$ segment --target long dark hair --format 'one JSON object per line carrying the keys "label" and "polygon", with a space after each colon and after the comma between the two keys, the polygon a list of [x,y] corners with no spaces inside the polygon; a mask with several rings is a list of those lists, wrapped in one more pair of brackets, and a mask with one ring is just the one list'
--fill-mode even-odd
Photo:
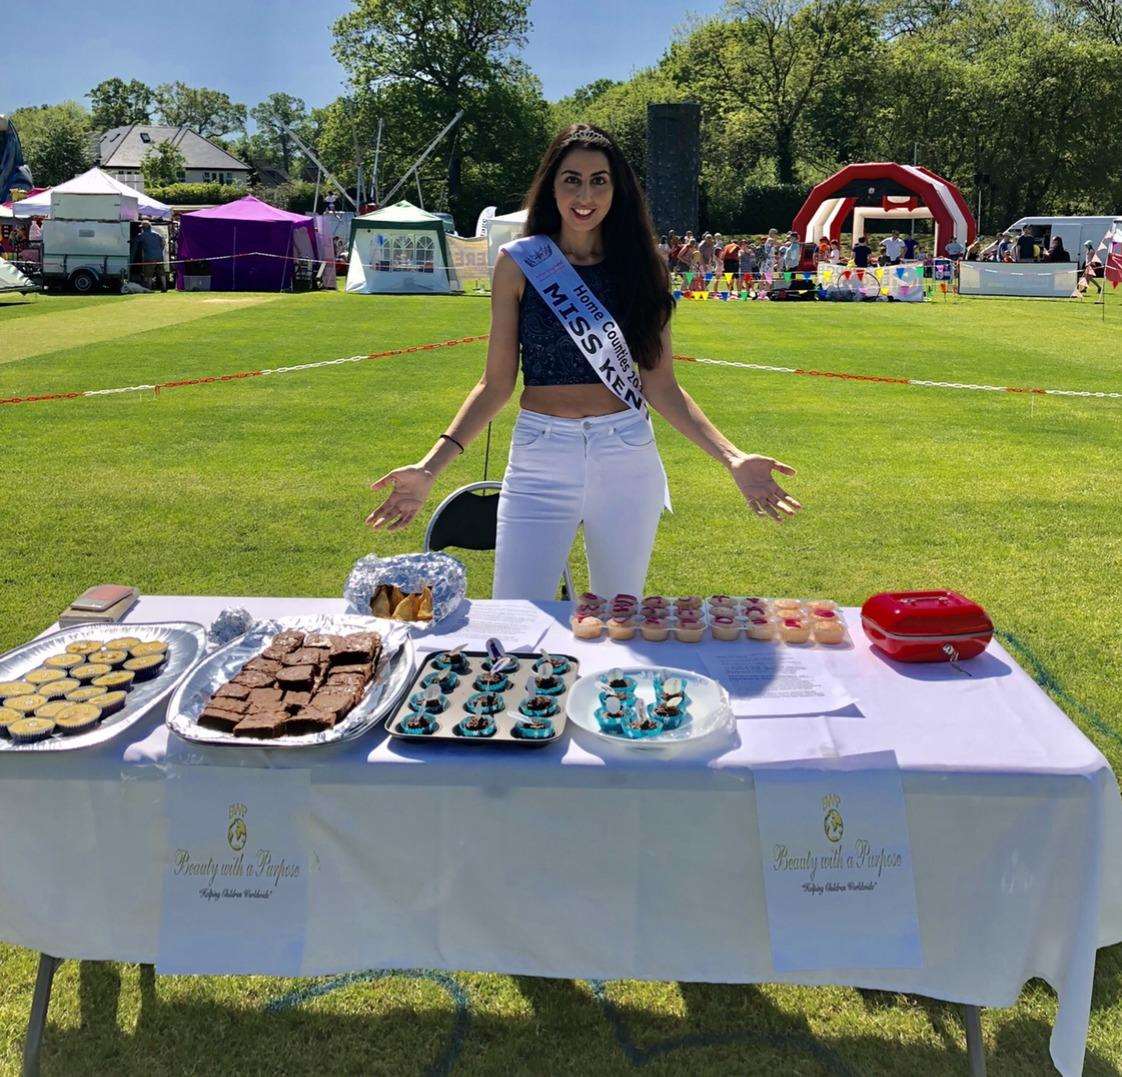
{"label": "long dark hair", "polygon": [[606,264],[616,284],[619,309],[611,311],[621,323],[629,347],[640,368],[651,369],[658,364],[661,348],[660,336],[673,311],[667,266],[658,250],[647,203],[634,172],[612,137],[606,131],[588,124],[574,124],[560,131],[543,155],[525,199],[527,218],[524,235],[559,235],[562,221],[554,197],[554,182],[562,160],[571,149],[582,149],[603,152],[609,161],[613,190],[612,204],[602,224]]}

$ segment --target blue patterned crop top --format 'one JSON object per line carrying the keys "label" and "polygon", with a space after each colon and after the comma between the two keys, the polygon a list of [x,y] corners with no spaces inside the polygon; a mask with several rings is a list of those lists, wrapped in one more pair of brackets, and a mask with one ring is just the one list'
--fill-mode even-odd
{"label": "blue patterned crop top", "polygon": [[[526,280],[520,303],[519,338],[524,386],[600,384],[600,379],[584,354],[572,340],[559,319],[532,285]],[[618,317],[616,302],[618,294],[605,260],[592,265],[573,265],[574,269],[606,307]]]}

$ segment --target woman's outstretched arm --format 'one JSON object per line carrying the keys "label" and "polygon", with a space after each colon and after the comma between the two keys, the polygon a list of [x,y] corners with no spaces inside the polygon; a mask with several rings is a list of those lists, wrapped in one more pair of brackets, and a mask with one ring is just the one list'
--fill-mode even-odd
{"label": "woman's outstretched arm", "polygon": [[770,517],[779,523],[801,509],[801,504],[776,483],[772,476],[773,470],[785,475],[795,475],[795,469],[771,457],[743,452],[736,446],[713,424],[694,400],[678,383],[675,376],[670,327],[663,329],[660,359],[654,370],[640,370],[644,392],[649,403],[676,429],[705,452],[726,467],[749,506],[757,515]]}
{"label": "woman's outstretched arm", "polygon": [[517,381],[519,298],[523,280],[521,272],[507,254],[501,252],[495,267],[492,287],[491,326],[485,369],[477,384],[470,390],[452,422],[446,429],[449,438],[439,438],[428,453],[416,463],[395,469],[371,484],[372,491],[392,486],[390,496],[367,517],[366,523],[375,529],[397,530],[408,525],[422,508],[436,478],[461,451],[458,445],[465,449],[486,427],[510,399]]}

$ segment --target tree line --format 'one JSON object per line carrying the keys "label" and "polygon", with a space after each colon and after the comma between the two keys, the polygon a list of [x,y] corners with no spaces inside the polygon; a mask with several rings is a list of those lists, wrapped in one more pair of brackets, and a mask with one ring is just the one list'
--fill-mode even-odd
{"label": "tree line", "polygon": [[[854,160],[917,161],[958,183],[990,232],[1027,213],[1102,213],[1122,210],[1122,142],[1115,129],[1122,102],[1122,0],[730,0],[720,15],[691,22],[674,36],[659,62],[622,81],[601,79],[556,102],[546,102],[538,78],[519,57],[529,29],[528,0],[353,0],[353,9],[333,24],[334,53],[349,77],[349,91],[321,109],[278,91],[251,108],[214,89],[110,78],[89,90],[89,107],[72,101],[13,113],[38,182],[57,183],[89,162],[91,133],[138,121],[190,126],[256,167],[270,166],[291,177],[315,176],[287,131],[292,128],[347,185],[371,176],[378,119],[385,123],[378,170],[382,194],[437,132],[462,109],[464,118],[427,161],[420,175],[425,208],[451,211],[464,232],[486,204],[516,208],[545,146],[557,127],[580,118],[613,131],[641,175],[646,157],[646,106],[653,102],[697,100],[701,106],[701,226],[730,233],[786,226],[810,185]],[[177,166],[171,156],[160,164],[165,175]],[[400,197],[418,197],[412,181]]]}

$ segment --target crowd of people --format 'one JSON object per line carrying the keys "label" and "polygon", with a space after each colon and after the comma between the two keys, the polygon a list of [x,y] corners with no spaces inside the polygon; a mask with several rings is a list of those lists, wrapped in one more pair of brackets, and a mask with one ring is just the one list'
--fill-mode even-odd
{"label": "crowd of people", "polygon": [[[787,272],[815,270],[821,262],[870,268],[928,260],[917,237],[894,232],[874,248],[865,236],[859,237],[849,256],[843,253],[839,241],[822,238],[815,243],[803,243],[794,230],[782,235],[773,227],[766,236],[734,238],[706,232],[698,239],[691,230],[680,237],[673,231],[660,236],[659,247],[671,273],[728,274],[742,278]],[[960,244],[954,243],[958,251],[947,251],[953,257],[961,257],[963,250]]]}
{"label": "crowd of people", "polygon": [[[990,261],[1009,263],[1039,262],[1052,263],[1069,263],[1075,260],[1066,249],[1060,236],[1053,236],[1046,248],[1041,239],[1034,234],[1032,227],[1025,225],[1019,232],[1009,231],[1002,234],[985,247],[980,240],[974,243],[966,255],[967,260]],[[1087,247],[1093,249],[1093,245],[1088,242]]]}

